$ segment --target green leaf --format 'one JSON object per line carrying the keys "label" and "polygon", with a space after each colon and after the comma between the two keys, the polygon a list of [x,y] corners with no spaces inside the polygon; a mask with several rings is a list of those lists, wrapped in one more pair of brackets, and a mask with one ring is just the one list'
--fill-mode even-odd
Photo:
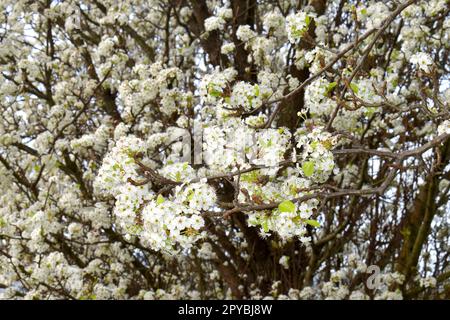
{"label": "green leaf", "polygon": [[309,161],[302,163],[302,168],[303,172],[307,178],[313,175],[314,171],[314,162],[310,161]]}
{"label": "green leaf", "polygon": [[353,83],[350,83],[350,87],[355,94],[357,94],[359,91],[359,89],[357,85]]}
{"label": "green leaf", "polygon": [[281,212],[294,212],[295,210],[295,205],[292,201],[288,200],[283,200],[278,206],[278,210]]}
{"label": "green leaf", "polygon": [[213,89],[214,90],[210,90],[209,95],[213,97],[219,97],[221,96],[221,92]]}
{"label": "green leaf", "polygon": [[310,26],[309,25],[311,21],[311,20],[310,16],[307,15],[305,19],[306,26]]}
{"label": "green leaf", "polygon": [[391,83],[393,87],[397,87],[398,85],[398,79],[393,79],[391,82]]}
{"label": "green leaf", "polygon": [[258,97],[260,93],[260,89],[258,85],[256,83],[254,86],[254,94],[257,98]]}
{"label": "green leaf", "polygon": [[257,182],[260,175],[259,170],[255,170],[247,173],[242,174],[241,179],[241,181],[252,183]]}
{"label": "green leaf", "polygon": [[338,82],[333,82],[329,83],[326,89],[325,95],[329,95],[327,94],[329,93],[336,87],[337,83]]}
{"label": "green leaf", "polygon": [[159,194],[156,200],[157,204],[161,204],[162,203],[166,200],[165,199],[161,194]]}
{"label": "green leaf", "polygon": [[213,97],[220,97],[222,94],[222,92],[218,90],[214,87],[214,84],[210,83],[208,86],[208,94],[212,96]]}
{"label": "green leaf", "polygon": [[305,220],[306,223],[314,227],[320,227],[320,223],[316,220]]}
{"label": "green leaf", "polygon": [[265,232],[267,233],[269,231],[268,222],[266,219],[265,221],[263,221],[261,225],[264,231]]}
{"label": "green leaf", "polygon": [[369,117],[370,117],[375,113],[376,109],[372,107],[367,107],[367,109],[365,113],[366,116]]}

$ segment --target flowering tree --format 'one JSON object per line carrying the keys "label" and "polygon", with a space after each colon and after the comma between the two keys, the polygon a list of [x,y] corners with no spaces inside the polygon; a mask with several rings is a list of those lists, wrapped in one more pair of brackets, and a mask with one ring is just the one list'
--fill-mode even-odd
{"label": "flowering tree", "polygon": [[1,0],[0,32],[1,106],[0,139],[0,291],[2,298],[123,299],[209,298],[378,299],[450,298],[450,88],[450,0],[343,1],[339,0],[269,1],[247,0],[102,0]]}

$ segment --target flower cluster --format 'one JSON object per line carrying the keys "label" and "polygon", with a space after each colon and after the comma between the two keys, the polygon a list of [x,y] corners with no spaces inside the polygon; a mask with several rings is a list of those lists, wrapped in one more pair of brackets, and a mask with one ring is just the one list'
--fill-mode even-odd
{"label": "flower cluster", "polygon": [[223,45],[222,45],[221,49],[221,53],[224,54],[228,54],[234,51],[235,50],[235,46],[234,43],[227,43]]}
{"label": "flower cluster", "polygon": [[229,68],[222,71],[218,69],[211,73],[204,76],[200,84],[200,93],[202,100],[206,103],[214,104],[221,100],[226,94],[226,89],[231,85],[229,84],[233,81],[237,74],[236,70],[232,68]]}
{"label": "flower cluster", "polygon": [[300,173],[293,168],[287,168],[286,175],[290,177],[282,182],[276,180],[264,182],[266,176],[264,170],[253,171],[247,174],[243,174],[240,180],[242,190],[239,196],[239,201],[248,201],[249,198],[255,199],[260,203],[268,203],[279,202],[278,207],[272,210],[254,211],[247,212],[249,226],[259,226],[261,236],[269,236],[272,232],[278,236],[282,241],[288,241],[296,236],[303,244],[308,244],[311,239],[307,235],[307,230],[306,226],[309,224],[315,227],[319,226],[318,222],[312,219],[313,212],[317,209],[319,202],[317,199],[311,199],[299,203],[295,203],[287,199],[300,198],[308,194],[311,185],[311,181],[300,176]]}
{"label": "flower cluster", "polygon": [[[449,213],[447,199],[450,182],[443,173],[430,180],[427,164],[439,163],[448,170],[450,157],[443,151],[450,135],[449,42],[450,37],[449,0],[389,1],[259,1],[257,7],[244,0],[237,7],[233,1],[180,1],[175,7],[170,0],[134,1],[58,1],[1,1],[5,17],[1,18],[0,65],[0,176],[0,299],[233,299],[356,299],[447,298],[449,279],[445,277],[450,241]],[[432,191],[431,200],[436,200],[434,219],[422,219],[423,212],[408,204],[422,199],[423,190]],[[369,290],[371,263],[380,262],[376,288]],[[405,254],[411,241],[421,245],[411,266]],[[426,227],[425,242],[413,238],[417,220]],[[371,250],[378,245],[396,250]],[[404,219],[417,214],[419,219]]]}
{"label": "flower cluster", "polygon": [[446,134],[450,134],[450,120],[445,120],[439,125],[437,130],[438,134],[439,135]]}
{"label": "flower cluster", "polygon": [[142,224],[139,217],[144,205],[153,199],[154,195],[147,185],[143,186],[136,186],[128,183],[121,186],[117,196],[113,213],[119,226],[128,234],[133,235],[139,235],[140,231],[142,230],[141,225]]}
{"label": "flower cluster", "polygon": [[204,20],[205,31],[209,32],[215,30],[223,30],[228,19],[232,18],[232,10],[224,7],[222,7],[217,10],[217,15],[210,17]]}
{"label": "flower cluster", "polygon": [[369,29],[375,28],[379,28],[385,20],[390,14],[390,10],[387,5],[382,2],[376,1],[370,5],[366,8],[362,8],[360,11],[361,16],[365,19],[367,19],[366,26]]}
{"label": "flower cluster", "polygon": [[264,16],[263,21],[263,25],[265,29],[268,34],[272,34],[276,37],[283,37],[285,34],[285,22],[286,22],[284,17],[281,13],[276,11],[271,11],[273,12],[269,12]]}
{"label": "flower cluster", "polygon": [[171,83],[181,79],[182,75],[179,69],[175,67],[169,68],[165,68],[162,63],[158,62],[151,65],[138,64],[134,66],[133,71],[135,78],[131,80],[122,82],[119,87],[119,93],[124,105],[124,118],[129,121],[152,101],[159,96],[162,98],[161,103],[161,111],[166,114],[170,115],[178,110],[178,105],[174,101],[183,100],[189,100],[189,94],[182,91],[177,88],[171,88]]}
{"label": "flower cluster", "polygon": [[[137,186],[131,183],[130,179],[137,179],[137,166],[133,157],[138,153],[145,153],[147,146],[141,139],[129,136],[120,139],[105,159],[95,182],[96,188],[101,192],[113,195],[116,200],[113,212],[118,225],[128,237],[136,235],[148,246],[155,250],[163,250],[169,253],[176,251],[178,244],[182,248],[188,248],[205,234],[200,230],[205,224],[200,212],[211,209],[216,201],[215,190],[204,182],[180,185],[175,188],[173,195],[166,199],[160,194],[156,197],[150,188],[151,184],[146,184],[142,186]],[[196,175],[192,167],[185,163],[171,163],[158,170],[162,177],[178,182],[186,182],[194,179]]]}
{"label": "flower cluster", "polygon": [[323,78],[319,78],[314,81],[306,88],[305,93],[305,107],[308,108],[312,115],[316,115],[318,116],[325,115],[330,115],[337,105],[335,101],[328,97],[328,96],[331,91],[336,86],[336,82],[329,82]]}
{"label": "flower cluster", "polygon": [[197,177],[194,169],[186,162],[178,162],[176,163],[169,163],[159,170],[159,173],[164,177],[177,182],[184,182],[189,181]]}
{"label": "flower cluster", "polygon": [[137,167],[133,158],[136,154],[147,151],[145,142],[138,138],[133,136],[127,136],[120,139],[104,159],[94,184],[94,186],[99,194],[103,193],[110,194],[115,196],[120,194],[120,188],[127,183],[128,179],[138,179],[140,175],[136,172]]}
{"label": "flower cluster", "polygon": [[256,211],[248,213],[248,223],[252,226],[260,226],[260,232],[263,237],[270,235],[270,232],[275,232],[278,237],[283,241],[287,241],[296,236],[303,244],[308,244],[311,239],[307,234],[307,230],[306,226],[310,224],[317,227],[319,225],[317,221],[309,219],[312,215],[313,211],[317,209],[318,204],[318,200],[313,199],[303,202],[301,205],[295,204],[288,200],[281,202],[277,209],[269,212],[267,211]]}
{"label": "flower cluster", "polygon": [[246,126],[239,126],[234,126],[227,127],[217,126],[213,126],[205,128],[203,134],[203,159],[208,168],[217,172],[223,172],[234,169],[237,167],[244,168],[249,165],[245,158],[245,150],[250,144],[250,139],[252,131]]}
{"label": "flower cluster", "polygon": [[425,72],[429,73],[433,64],[433,61],[429,54],[422,52],[420,52],[415,54],[411,57],[410,62],[415,65],[421,70]]}
{"label": "flower cluster", "polygon": [[175,245],[178,244],[183,248],[189,248],[194,243],[205,235],[201,230],[204,225],[204,221],[199,212],[188,206],[183,205],[170,200],[166,200],[162,197],[158,197],[157,199],[148,203],[142,210],[142,226],[141,239],[146,245],[155,250],[162,250],[168,253],[174,253],[176,249]]}
{"label": "flower cluster", "polygon": [[249,25],[241,25],[237,30],[236,35],[238,39],[244,42],[246,42],[256,36],[256,33],[251,29]]}
{"label": "flower cluster", "polygon": [[301,39],[308,28],[312,17],[305,12],[301,11],[297,13],[289,15],[286,19],[286,29],[290,43],[294,44],[299,43],[300,39]]}
{"label": "flower cluster", "polygon": [[186,186],[178,186],[175,190],[175,202],[181,204],[186,205],[191,208],[198,211],[205,211],[211,209],[216,203],[217,198],[214,189],[210,186],[204,181],[197,183],[193,183]]}
{"label": "flower cluster", "polygon": [[331,149],[336,143],[336,137],[316,126],[311,132],[306,132],[301,129],[297,130],[296,134],[297,143],[297,147],[302,149],[300,156],[303,161],[301,169],[304,176],[307,177],[313,181],[320,183],[324,183],[329,177],[332,172],[335,165],[333,153],[332,154]]}
{"label": "flower cluster", "polygon": [[279,165],[285,158],[285,154],[290,145],[291,134],[287,128],[281,128],[277,129],[269,129],[257,131],[255,142],[253,145],[246,149],[247,156],[249,157],[251,164],[268,166],[273,168],[268,169],[266,173],[268,174],[274,170],[276,171]]}
{"label": "flower cluster", "polygon": [[242,108],[247,111],[257,108],[261,106],[263,102],[263,97],[260,91],[260,88],[258,84],[252,85],[246,82],[240,81],[235,84],[232,91],[230,99],[230,105],[235,108]]}

